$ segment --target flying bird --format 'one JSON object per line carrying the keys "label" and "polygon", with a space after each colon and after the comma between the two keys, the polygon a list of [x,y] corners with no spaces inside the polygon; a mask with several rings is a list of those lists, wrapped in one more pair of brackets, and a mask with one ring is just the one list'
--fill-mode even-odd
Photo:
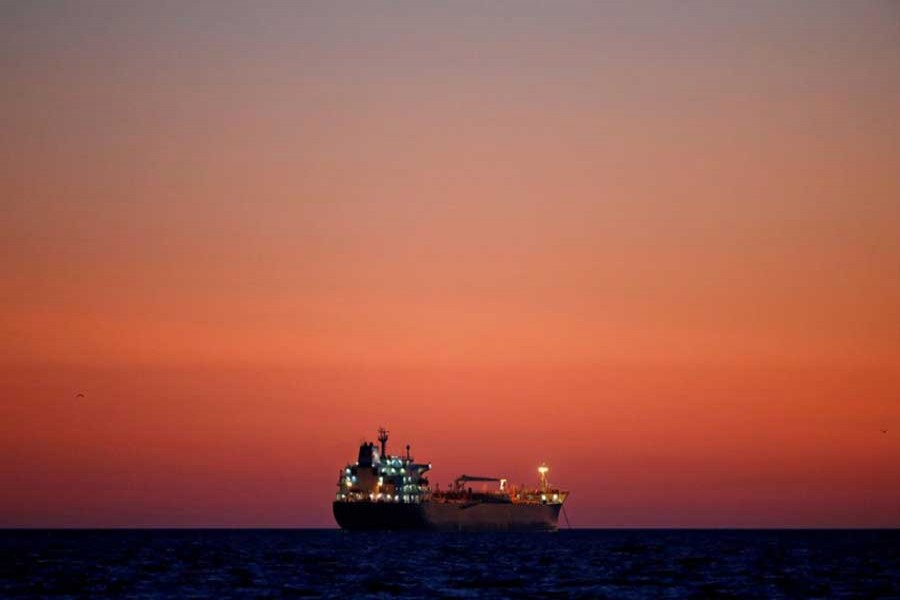
{"label": "flying bird", "polygon": [[86,396],[82,393],[78,393],[76,396],[76,398],[83,398]]}
{"label": "flying bird", "polygon": [[884,434],[887,434],[889,430],[883,429],[880,431]]}

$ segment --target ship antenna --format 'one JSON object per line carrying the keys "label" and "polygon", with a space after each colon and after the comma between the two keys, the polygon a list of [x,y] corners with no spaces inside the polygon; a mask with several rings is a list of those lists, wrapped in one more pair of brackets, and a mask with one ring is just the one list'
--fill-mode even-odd
{"label": "ship antenna", "polygon": [[384,427],[380,427],[378,431],[379,434],[378,439],[381,445],[381,455],[382,457],[386,456],[386,450],[388,438],[388,432]]}

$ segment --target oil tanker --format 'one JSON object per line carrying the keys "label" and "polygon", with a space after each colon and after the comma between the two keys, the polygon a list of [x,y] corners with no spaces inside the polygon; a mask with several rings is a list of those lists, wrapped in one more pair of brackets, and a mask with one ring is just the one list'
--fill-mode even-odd
{"label": "oil tanker", "polygon": [[448,490],[432,489],[426,476],[432,464],[417,462],[411,457],[409,444],[404,455],[387,454],[388,431],[380,427],[377,445],[371,441],[360,444],[357,461],[346,466],[339,474],[338,489],[333,505],[334,516],[340,528],[350,530],[427,530],[450,531],[554,531],[558,529],[558,517],[569,494],[548,482],[548,466],[543,464],[538,468],[539,487],[512,486],[505,478],[463,475],[456,478]]}

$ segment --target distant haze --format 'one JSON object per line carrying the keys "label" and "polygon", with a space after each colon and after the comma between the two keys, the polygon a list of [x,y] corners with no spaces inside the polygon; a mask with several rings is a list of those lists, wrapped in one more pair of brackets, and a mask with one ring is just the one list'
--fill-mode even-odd
{"label": "distant haze", "polygon": [[578,526],[900,526],[900,35],[898,2],[137,2],[6,2],[0,3],[0,116],[3,120],[0,173],[0,526],[253,525],[328,526],[338,471],[381,424],[392,430],[391,444],[435,465],[431,481],[448,482],[461,472],[534,483],[539,462],[548,461],[551,481],[572,490],[568,516]]}

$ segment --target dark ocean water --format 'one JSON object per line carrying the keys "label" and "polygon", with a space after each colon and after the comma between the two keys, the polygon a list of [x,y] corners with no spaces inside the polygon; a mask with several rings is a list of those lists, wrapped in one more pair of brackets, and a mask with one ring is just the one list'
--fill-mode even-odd
{"label": "dark ocean water", "polygon": [[351,533],[334,530],[189,530],[11,531],[0,531],[0,598],[39,597],[128,598],[192,597],[463,597],[708,598],[900,598],[900,531],[568,530],[553,534]]}

